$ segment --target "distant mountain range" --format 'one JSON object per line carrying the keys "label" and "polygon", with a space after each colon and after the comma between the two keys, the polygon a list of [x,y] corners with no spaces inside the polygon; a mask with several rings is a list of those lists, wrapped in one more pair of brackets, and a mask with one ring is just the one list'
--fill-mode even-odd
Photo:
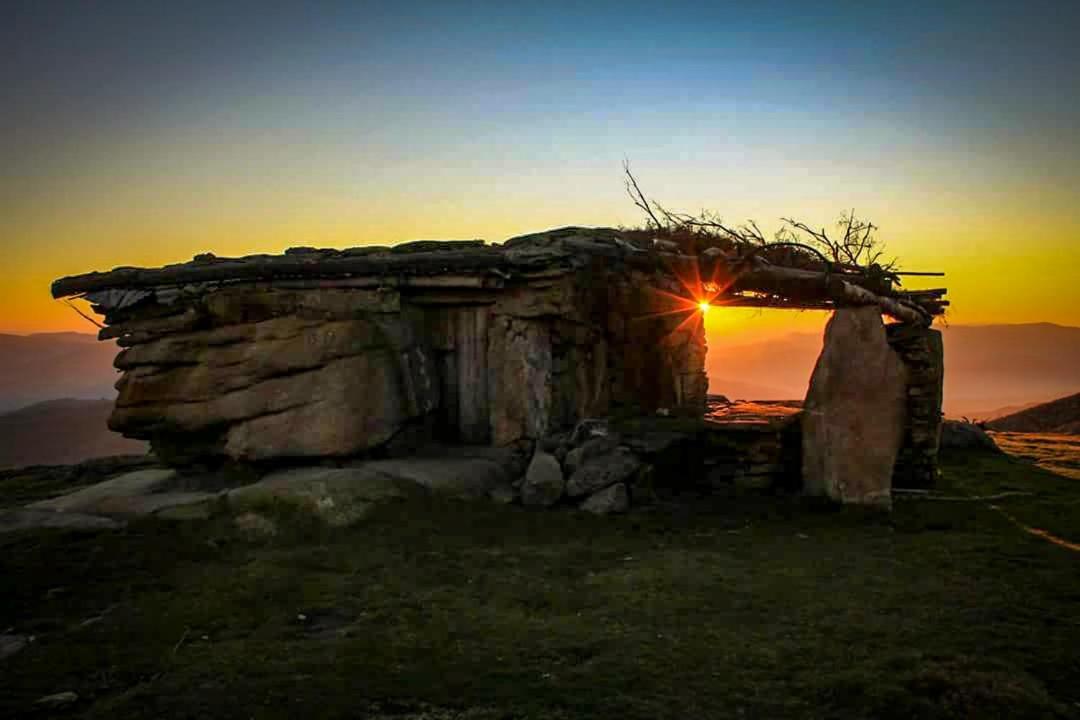
{"label": "distant mountain range", "polygon": [[[1080,391],[1080,328],[1044,323],[1011,325],[955,326],[942,328],[945,347],[945,412],[950,415],[986,419]],[[822,341],[819,334],[794,333],[782,337],[754,343],[725,346],[722,336],[710,335],[707,364],[711,392],[738,398],[746,387],[756,390],[754,399],[790,399],[804,396]]]}
{"label": "distant mountain range", "polygon": [[113,398],[116,394],[113,386],[118,376],[111,364],[119,348],[113,342],[99,342],[94,335],[68,332],[26,335],[0,334],[0,413],[47,400],[62,398],[90,399]]}
{"label": "distant mountain range", "polygon": [[[945,410],[948,415],[985,419],[996,417],[1080,391],[1080,328],[1045,323],[1014,325],[953,326],[944,328],[946,381]],[[114,399],[117,375],[111,364],[118,349],[112,342],[98,342],[94,335],[75,333],[54,333],[23,336],[0,334],[0,413],[56,398],[89,399]],[[707,364],[711,393],[724,394],[733,399],[803,399],[821,344],[819,333],[796,333],[750,344],[725,344],[723,335],[710,332]]]}
{"label": "distant mountain range", "polygon": [[1037,405],[1012,414],[997,418],[987,424],[990,429],[1009,432],[1036,433],[1080,434],[1080,392],[1050,402]]}
{"label": "distant mountain range", "polygon": [[128,439],[108,430],[106,422],[112,408],[112,400],[90,400],[62,399],[43,402],[0,415],[0,469],[33,465],[51,465],[74,464],[90,458],[112,455],[143,454],[148,450],[146,443]]}

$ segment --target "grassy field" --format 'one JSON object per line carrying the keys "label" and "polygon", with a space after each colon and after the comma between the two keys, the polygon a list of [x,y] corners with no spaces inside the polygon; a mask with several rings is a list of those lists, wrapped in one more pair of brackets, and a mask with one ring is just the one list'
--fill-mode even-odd
{"label": "grassy field", "polygon": [[1060,475],[1080,480],[1080,435],[1043,434],[1029,433],[993,432],[992,435],[996,443],[1009,454],[1023,458]]}
{"label": "grassy field", "polygon": [[954,498],[1024,492],[992,501],[902,500],[890,517],[829,509],[793,498],[733,496],[610,518],[426,498],[390,503],[354,527],[332,531],[283,506],[268,512],[277,533],[268,536],[239,528],[230,516],[180,521],[146,520],[122,530],[90,534],[35,532],[0,536],[0,631],[36,635],[32,645],[0,663],[0,717],[33,716],[36,698],[68,690],[80,696],[62,715],[96,718],[315,717],[453,718],[551,717],[912,718],[1080,718],[1080,554],[1025,531],[1025,525],[1080,542],[1080,483],[1002,457],[948,456],[939,491]]}

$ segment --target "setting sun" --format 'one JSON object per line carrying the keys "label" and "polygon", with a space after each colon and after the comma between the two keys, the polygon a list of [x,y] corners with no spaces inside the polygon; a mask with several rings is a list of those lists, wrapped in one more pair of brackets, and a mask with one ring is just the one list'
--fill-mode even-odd
{"label": "setting sun", "polygon": [[698,307],[702,313],[706,313],[710,308],[710,303],[706,301],[702,301],[698,303]]}

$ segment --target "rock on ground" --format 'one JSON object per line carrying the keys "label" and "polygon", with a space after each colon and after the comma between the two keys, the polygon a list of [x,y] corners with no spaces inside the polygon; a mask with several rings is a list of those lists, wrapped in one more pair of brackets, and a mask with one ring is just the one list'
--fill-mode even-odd
{"label": "rock on ground", "polygon": [[0,661],[21,651],[30,641],[29,637],[22,635],[18,635],[4,634],[0,636]]}
{"label": "rock on ground", "polygon": [[422,457],[364,462],[360,467],[394,478],[410,481],[430,491],[458,497],[478,499],[488,497],[499,485],[509,485],[512,479],[506,466],[497,461],[480,457]]}
{"label": "rock on ground", "polygon": [[566,493],[571,497],[580,497],[627,480],[638,470],[642,463],[635,455],[625,449],[618,449],[614,451],[588,460],[572,474],[567,483]]}
{"label": "rock on ground", "polygon": [[94,515],[68,512],[58,512],[50,510],[17,509],[0,512],[0,532],[10,532],[38,528],[53,528],[75,530],[106,530],[124,527],[124,522]]}
{"label": "rock on ground", "polygon": [[588,460],[611,452],[619,446],[619,437],[612,434],[604,436],[593,437],[585,440],[582,444],[574,448],[567,453],[564,462],[566,473],[570,476]]}
{"label": "rock on ground", "polygon": [[65,691],[45,696],[37,700],[35,704],[45,708],[56,709],[68,706],[78,701],[79,697],[77,693],[69,691]]}
{"label": "rock on ground", "polygon": [[629,509],[629,496],[626,485],[620,482],[616,484],[594,493],[580,505],[580,509],[597,514],[623,513]]}
{"label": "rock on ground", "polygon": [[[351,468],[317,468],[298,468],[270,473],[258,482],[229,491],[227,497],[229,505],[241,509],[267,502],[278,501],[293,502],[308,508],[326,520],[328,524],[339,526],[348,525],[366,515],[377,503],[406,497],[417,489],[413,483],[389,476],[365,467]],[[247,529],[260,532],[255,520],[237,521]]]}
{"label": "rock on ground", "polygon": [[835,311],[826,328],[824,346],[812,376],[803,414],[802,466],[805,492],[812,495],[823,495],[844,503],[891,506],[891,480],[905,431],[907,414],[907,370],[899,356],[889,345],[878,308],[870,306],[859,308],[845,308]]}
{"label": "rock on ground", "polygon": [[941,433],[940,447],[945,448],[976,450],[986,450],[994,452],[1002,452],[996,443],[983,428],[974,423],[950,420],[943,421]]}
{"label": "rock on ground", "polygon": [[111,504],[116,505],[118,500],[147,495],[167,489],[176,478],[176,472],[168,469],[148,469],[123,474],[119,476],[69,494],[31,504],[28,509],[47,510],[66,513],[85,513],[108,512],[107,507]]}
{"label": "rock on ground", "polygon": [[546,507],[555,504],[563,494],[566,484],[561,467],[554,456],[542,450],[537,450],[527,469],[524,481],[520,489],[522,504],[527,506]]}

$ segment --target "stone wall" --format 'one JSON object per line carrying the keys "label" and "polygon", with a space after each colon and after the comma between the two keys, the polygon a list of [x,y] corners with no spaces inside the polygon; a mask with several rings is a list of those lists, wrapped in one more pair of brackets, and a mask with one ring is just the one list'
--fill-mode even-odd
{"label": "stone wall", "polygon": [[901,357],[908,369],[907,398],[907,419],[904,441],[896,464],[893,482],[896,486],[910,488],[930,488],[935,481],[942,423],[942,410],[944,367],[942,336],[939,330],[904,324],[891,324],[886,327],[889,344]]}
{"label": "stone wall", "polygon": [[316,283],[258,284],[197,288],[168,304],[146,302],[111,316],[109,330],[124,348],[115,363],[123,373],[110,426],[130,437],[146,438],[165,459],[179,463],[214,457],[248,461],[309,457],[343,457],[408,446],[431,435],[444,441],[501,445],[543,437],[587,418],[623,412],[682,411],[701,414],[705,400],[704,336],[700,321],[685,323],[693,310],[670,316],[657,314],[658,297],[670,289],[671,280],[600,263],[499,286],[408,289],[328,287]]}

